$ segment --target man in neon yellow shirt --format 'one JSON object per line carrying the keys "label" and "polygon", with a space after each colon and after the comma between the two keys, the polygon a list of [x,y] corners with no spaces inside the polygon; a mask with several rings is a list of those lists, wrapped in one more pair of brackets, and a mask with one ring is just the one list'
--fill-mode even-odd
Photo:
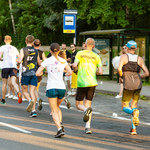
{"label": "man in neon yellow shirt", "polygon": [[[102,64],[99,56],[93,52],[92,53],[92,49],[95,47],[95,43],[94,39],[90,38],[88,38],[85,43],[86,45],[86,50],[78,52],[75,58],[75,61],[73,65],[74,70],[76,71],[78,67],[77,89],[76,100],[76,106],[78,110],[84,111],[84,114],[83,121],[86,122],[85,126],[85,130],[86,134],[91,134],[90,126],[92,114],[92,110],[91,106],[93,97],[94,96],[95,88],[98,84],[97,85],[96,75],[100,75],[103,73],[102,68]],[[84,98],[85,98],[85,102],[83,103]]]}

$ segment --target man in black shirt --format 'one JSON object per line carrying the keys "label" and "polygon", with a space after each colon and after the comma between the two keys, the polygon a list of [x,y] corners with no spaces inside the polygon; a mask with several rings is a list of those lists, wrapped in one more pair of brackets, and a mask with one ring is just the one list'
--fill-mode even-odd
{"label": "man in black shirt", "polygon": [[[75,95],[76,94],[77,82],[77,74],[73,72],[72,75],[72,84],[71,85],[72,91],[71,95]],[[75,44],[71,44],[70,47],[72,52],[71,55],[71,69],[73,64],[74,63],[75,57],[77,53],[76,49],[76,45]]]}

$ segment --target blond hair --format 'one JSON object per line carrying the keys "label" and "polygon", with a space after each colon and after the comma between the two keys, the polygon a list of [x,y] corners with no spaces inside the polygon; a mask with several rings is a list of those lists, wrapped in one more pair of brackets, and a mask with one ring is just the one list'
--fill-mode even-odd
{"label": "blond hair", "polygon": [[95,46],[95,40],[92,38],[87,38],[85,43],[87,44],[85,45],[90,45]]}

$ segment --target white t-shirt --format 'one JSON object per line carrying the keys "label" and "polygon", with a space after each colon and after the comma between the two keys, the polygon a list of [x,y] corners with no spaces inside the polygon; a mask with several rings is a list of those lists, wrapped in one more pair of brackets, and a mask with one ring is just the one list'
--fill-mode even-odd
{"label": "white t-shirt", "polygon": [[19,56],[19,53],[16,47],[15,47],[11,45],[6,44],[6,45],[1,46],[0,48],[0,52],[4,53],[3,54],[3,64],[2,68],[16,68],[16,58],[18,54]]}
{"label": "white t-shirt", "polygon": [[[48,75],[47,85],[46,89],[48,90],[49,89],[66,89],[65,84],[63,80],[63,74],[65,66],[68,65],[66,60],[58,56],[58,58],[60,61],[60,62],[53,56],[50,57],[43,61],[41,65],[45,68],[47,69]],[[64,63],[61,63],[62,62]]]}

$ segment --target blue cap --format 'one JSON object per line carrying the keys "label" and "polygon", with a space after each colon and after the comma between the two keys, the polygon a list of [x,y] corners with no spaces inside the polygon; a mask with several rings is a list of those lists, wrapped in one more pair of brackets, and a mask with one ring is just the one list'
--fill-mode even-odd
{"label": "blue cap", "polygon": [[129,48],[131,48],[133,45],[136,49],[137,47],[137,43],[135,41],[131,40],[132,41],[127,41],[129,42],[125,45]]}

